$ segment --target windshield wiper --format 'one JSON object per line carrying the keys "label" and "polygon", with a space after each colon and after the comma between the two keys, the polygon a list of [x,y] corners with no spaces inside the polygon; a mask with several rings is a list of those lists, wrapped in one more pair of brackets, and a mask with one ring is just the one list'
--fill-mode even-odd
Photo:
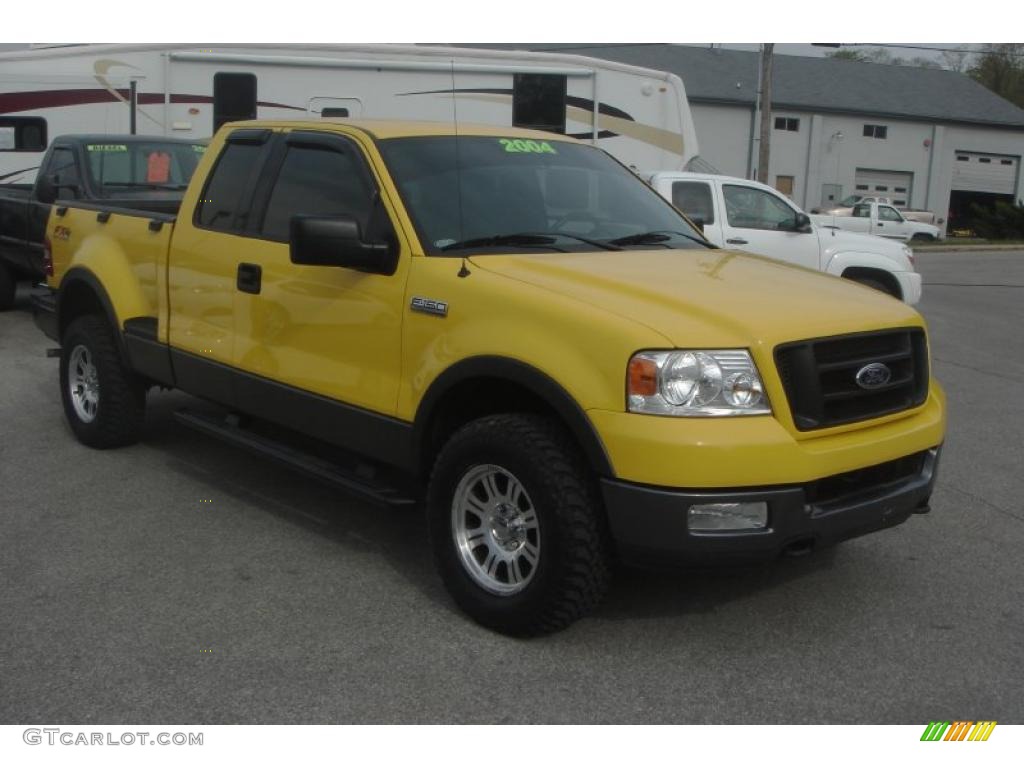
{"label": "windshield wiper", "polygon": [[187,189],[187,185],[183,184],[165,184],[149,183],[127,182],[103,182],[101,186],[106,187],[123,187],[132,188],[182,190]]}
{"label": "windshield wiper", "polygon": [[552,232],[548,233],[535,233],[539,236],[562,237],[567,237],[604,250],[618,251],[623,250],[612,242],[605,242],[570,233],[562,232]]}
{"label": "windshield wiper", "polygon": [[559,232],[522,232],[512,234],[484,237],[455,243],[444,246],[441,250],[447,250],[468,247],[491,245],[519,245],[529,247],[536,246],[553,248],[560,251],[566,251],[561,248],[556,248],[553,244],[556,238],[563,237],[578,241],[602,250],[615,251],[623,250],[614,244],[593,239],[571,233]]}
{"label": "windshield wiper", "polygon": [[700,238],[682,232],[670,230],[656,230],[622,237],[607,241],[613,245],[662,245],[668,248],[672,248],[667,243],[674,234],[709,248],[717,247]]}
{"label": "windshield wiper", "polygon": [[554,236],[528,233],[512,233],[514,234],[493,235],[454,242],[441,247],[441,251],[446,251],[477,247],[502,246],[529,247],[542,247],[564,252],[566,250],[555,245],[555,240]]}

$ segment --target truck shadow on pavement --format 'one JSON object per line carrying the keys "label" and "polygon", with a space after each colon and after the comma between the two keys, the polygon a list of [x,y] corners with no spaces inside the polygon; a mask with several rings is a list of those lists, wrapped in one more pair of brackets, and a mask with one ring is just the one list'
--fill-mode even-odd
{"label": "truck shadow on pavement", "polygon": [[[372,506],[278,464],[187,429],[173,419],[175,409],[195,405],[197,401],[180,393],[150,396],[144,445],[166,456],[168,470],[217,489],[248,508],[255,509],[334,542],[346,552],[378,555],[390,570],[435,605],[469,623],[448,596],[435,571],[427,539],[427,522],[419,509],[388,509]],[[833,547],[798,558],[784,559],[761,565],[649,571],[619,566],[607,601],[594,613],[594,619],[614,621],[664,617],[668,618],[713,612],[722,605],[831,568],[836,551]],[[318,573],[316,579],[330,578],[330,574]]]}

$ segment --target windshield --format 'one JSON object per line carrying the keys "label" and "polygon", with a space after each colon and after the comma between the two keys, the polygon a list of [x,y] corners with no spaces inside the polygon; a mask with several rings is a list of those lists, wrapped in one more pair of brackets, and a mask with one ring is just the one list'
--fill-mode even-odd
{"label": "windshield", "polygon": [[119,192],[136,189],[182,190],[186,187],[206,148],[203,144],[153,140],[125,142],[86,144],[85,148],[88,160],[87,165],[93,186],[105,193]]}
{"label": "windshield", "polygon": [[474,136],[445,136],[390,139],[378,143],[428,255],[498,252],[589,251],[627,247],[708,248],[702,236],[672,206],[626,168],[597,148],[572,143]]}

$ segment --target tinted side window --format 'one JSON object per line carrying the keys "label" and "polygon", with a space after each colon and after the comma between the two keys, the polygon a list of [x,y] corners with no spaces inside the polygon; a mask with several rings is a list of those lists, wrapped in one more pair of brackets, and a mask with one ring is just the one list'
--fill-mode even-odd
{"label": "tinted side window", "polygon": [[257,115],[257,77],[250,73],[218,73],[214,75],[213,89],[214,111],[214,133],[225,123],[233,121],[255,119]]}
{"label": "tinted side window", "polygon": [[73,152],[69,149],[60,148],[54,150],[49,163],[48,173],[56,176],[56,181],[59,186],[58,193],[58,198],[67,198],[76,199],[80,196],[81,182]]}
{"label": "tinted side window", "polygon": [[702,220],[704,224],[713,224],[715,220],[710,185],[704,182],[678,181],[672,184],[672,203],[691,218]]}
{"label": "tinted side window", "polygon": [[287,242],[291,218],[296,215],[330,216],[345,215],[354,216],[366,234],[373,200],[372,191],[354,150],[292,146],[288,150],[269,200],[262,230],[263,237]]}
{"label": "tinted side window", "polygon": [[865,205],[863,204],[855,206],[852,212],[852,217],[863,218],[870,218],[870,205]]}
{"label": "tinted side window", "polygon": [[250,179],[263,149],[262,145],[238,143],[228,143],[220,156],[205,189],[197,211],[197,224],[203,227],[225,231],[229,231],[235,228],[235,217],[251,189]]}
{"label": "tinted side window", "polygon": [[565,134],[566,120],[567,77],[563,75],[531,74],[515,74],[513,81],[513,122],[515,126]]}
{"label": "tinted side window", "polygon": [[774,195],[759,189],[734,185],[723,185],[723,191],[725,199],[727,219],[730,226],[741,228],[774,230],[790,227],[795,223],[795,211]]}

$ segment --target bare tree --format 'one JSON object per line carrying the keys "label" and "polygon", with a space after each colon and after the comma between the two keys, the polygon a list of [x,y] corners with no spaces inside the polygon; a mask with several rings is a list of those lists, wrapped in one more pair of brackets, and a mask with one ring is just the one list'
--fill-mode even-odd
{"label": "bare tree", "polygon": [[978,55],[976,61],[967,71],[970,76],[990,90],[1024,109],[1024,44],[986,44]]}

